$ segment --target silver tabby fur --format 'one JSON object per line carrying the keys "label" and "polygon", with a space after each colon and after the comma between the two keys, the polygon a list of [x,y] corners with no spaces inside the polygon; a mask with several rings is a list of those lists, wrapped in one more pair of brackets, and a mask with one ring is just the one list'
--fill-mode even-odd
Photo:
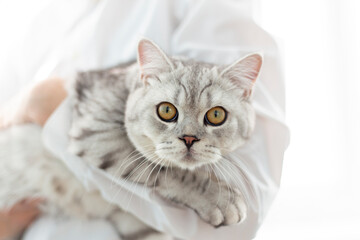
{"label": "silver tabby fur", "polygon": [[[257,54],[250,55],[226,67],[189,60],[169,58],[151,41],[145,39],[140,41],[138,49],[138,62],[103,70],[79,73],[69,94],[72,102],[73,112],[72,126],[69,135],[70,140],[69,151],[82,158],[90,164],[104,170],[118,178],[145,184],[149,187],[155,188],[160,195],[169,200],[194,209],[202,219],[215,227],[237,223],[246,218],[247,206],[243,190],[226,176],[236,174],[231,168],[234,163],[226,158],[227,154],[244,144],[249,137],[254,127],[255,121],[254,111],[250,103],[251,89],[258,75],[262,62],[262,57]],[[169,237],[151,229],[133,216],[108,203],[97,193],[88,193],[81,184],[62,163],[52,156],[41,146],[40,127],[25,125],[2,131],[0,135],[0,168],[2,172],[0,176],[0,207],[6,207],[21,199],[35,196],[48,200],[43,207],[44,214],[61,214],[74,217],[93,218],[106,218],[113,222],[123,239],[164,239]],[[228,113],[225,123],[220,126],[211,126],[204,123],[204,116],[208,110],[221,105]],[[176,122],[164,122],[157,116],[156,107],[160,102],[170,102],[177,108],[178,118]],[[180,138],[185,135],[195,136],[199,139],[189,150]]]}

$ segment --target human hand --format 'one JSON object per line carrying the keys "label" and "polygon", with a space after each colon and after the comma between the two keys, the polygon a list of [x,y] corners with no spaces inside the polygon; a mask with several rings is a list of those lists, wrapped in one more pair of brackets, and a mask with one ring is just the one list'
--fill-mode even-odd
{"label": "human hand", "polygon": [[12,208],[8,210],[0,211],[0,240],[3,240],[15,237],[26,229],[31,223],[40,213],[38,206],[43,200],[38,199],[33,199],[31,200],[27,199],[15,204]]}
{"label": "human hand", "polygon": [[[26,89],[9,102],[6,103],[0,110],[0,130],[14,125],[26,123],[35,123],[43,126],[49,117],[66,96],[63,80],[58,78],[51,78],[34,85],[31,89]],[[38,216],[39,212],[37,207],[41,200],[25,200],[13,206],[10,210],[0,210],[0,240],[8,239],[19,234]]]}

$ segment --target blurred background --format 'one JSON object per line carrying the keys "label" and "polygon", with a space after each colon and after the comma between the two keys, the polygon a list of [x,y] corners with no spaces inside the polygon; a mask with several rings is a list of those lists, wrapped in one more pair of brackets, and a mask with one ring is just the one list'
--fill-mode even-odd
{"label": "blurred background", "polygon": [[[291,131],[291,143],[285,155],[281,189],[258,235],[256,240],[293,240],[302,239],[351,240],[360,239],[360,116],[360,0],[304,0],[300,1],[278,0],[257,0],[256,20],[278,40],[283,56],[286,84],[287,106],[287,121]],[[8,66],[13,59],[7,50],[22,40],[28,25],[41,8],[48,3],[43,0],[22,1],[21,9],[15,2],[0,3],[0,26],[2,37],[0,47],[0,67]],[[23,85],[21,76],[16,76],[16,68],[11,82],[7,80],[8,76],[0,76],[0,102],[9,98]]]}
{"label": "blurred background", "polygon": [[286,110],[287,122],[291,130],[291,142],[284,159],[282,183],[279,193],[258,235],[257,240],[276,239],[304,239],[351,240],[360,239],[360,71],[360,1],[318,0],[289,1],[283,0],[263,1],[259,5],[259,21],[263,27],[278,39],[284,55],[284,62],[286,89]]}

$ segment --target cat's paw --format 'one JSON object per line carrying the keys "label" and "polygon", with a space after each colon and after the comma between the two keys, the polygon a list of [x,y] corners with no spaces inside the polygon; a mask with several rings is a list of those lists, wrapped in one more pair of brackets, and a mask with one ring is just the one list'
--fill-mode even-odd
{"label": "cat's paw", "polygon": [[225,188],[218,192],[218,194],[213,194],[206,196],[202,201],[203,204],[199,205],[195,210],[202,219],[208,223],[216,227],[224,226],[234,224],[241,222],[246,219],[247,208],[246,204],[240,193],[234,191],[230,191]]}

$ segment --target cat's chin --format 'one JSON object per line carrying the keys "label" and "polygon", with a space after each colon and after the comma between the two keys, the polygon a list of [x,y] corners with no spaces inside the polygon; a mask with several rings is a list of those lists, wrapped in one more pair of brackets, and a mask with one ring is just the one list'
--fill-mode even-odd
{"label": "cat's chin", "polygon": [[209,164],[209,162],[201,160],[195,156],[197,155],[195,154],[185,154],[185,155],[175,160],[174,159],[168,160],[166,161],[168,166],[175,166],[182,169],[186,170],[190,170],[192,171],[203,166],[207,164]]}
{"label": "cat's chin", "polygon": [[205,164],[203,163],[198,160],[193,156],[191,155],[187,155],[179,161],[177,161],[177,165],[181,168],[184,169],[193,170]]}

